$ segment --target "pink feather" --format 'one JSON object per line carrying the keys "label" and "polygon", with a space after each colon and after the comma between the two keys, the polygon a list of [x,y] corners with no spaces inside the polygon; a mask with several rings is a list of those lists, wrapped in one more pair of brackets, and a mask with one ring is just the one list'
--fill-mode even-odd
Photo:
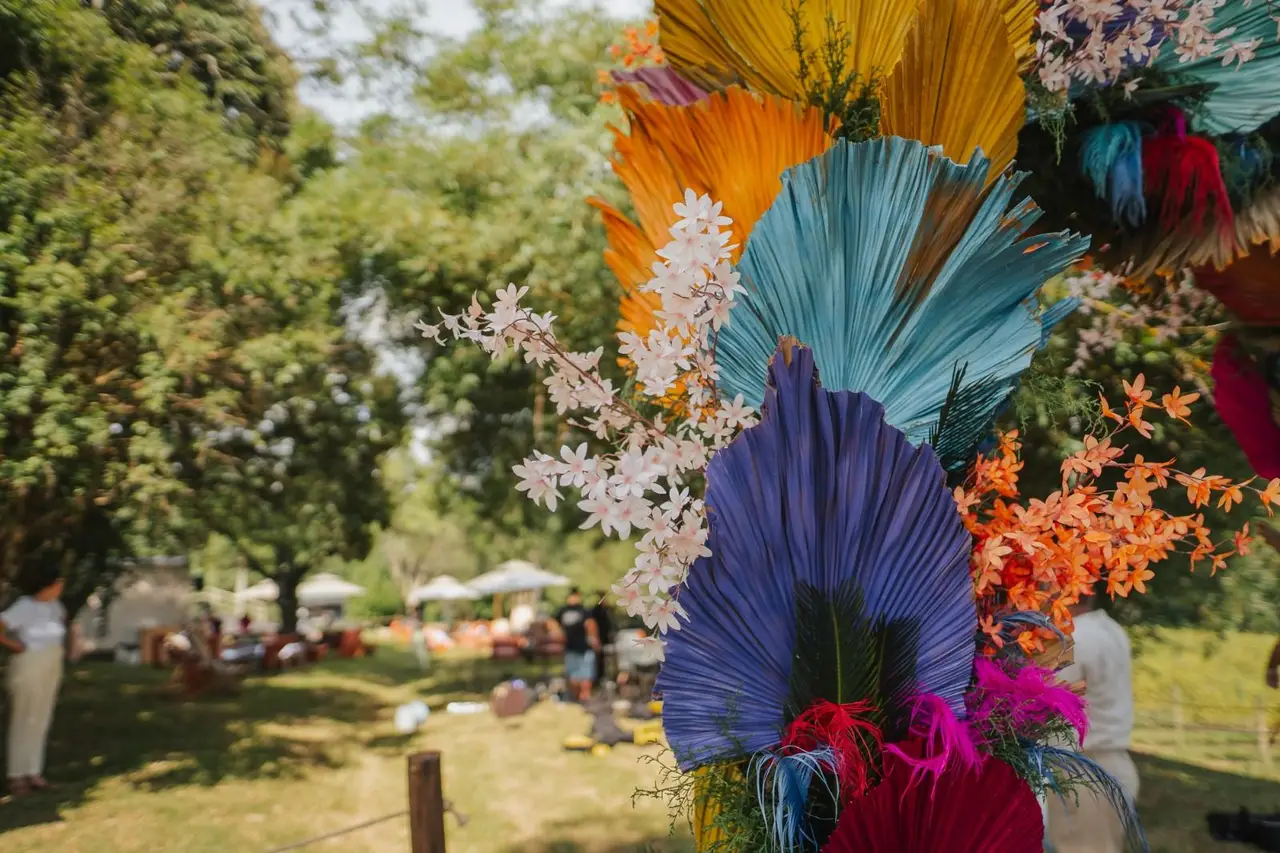
{"label": "pink feather", "polygon": [[919,755],[910,754],[894,743],[884,746],[885,752],[893,754],[910,766],[913,778],[931,772],[936,778],[951,770],[965,772],[975,770],[981,765],[984,757],[980,752],[973,732],[967,724],[959,719],[947,701],[933,694],[919,694],[913,698],[909,736],[923,746]]}
{"label": "pink feather", "polygon": [[1059,681],[1053,671],[1034,665],[1025,665],[1012,676],[999,664],[980,656],[975,662],[976,682],[968,695],[969,715],[973,725],[980,730],[990,727],[983,725],[997,716],[1006,717],[1017,731],[1043,726],[1059,717],[1066,719],[1076,730],[1082,745],[1087,734],[1088,724],[1084,700]]}

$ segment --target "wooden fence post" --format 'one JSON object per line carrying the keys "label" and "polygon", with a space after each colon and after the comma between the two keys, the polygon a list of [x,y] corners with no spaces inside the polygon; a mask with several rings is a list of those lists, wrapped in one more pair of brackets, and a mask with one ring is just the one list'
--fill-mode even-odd
{"label": "wooden fence post", "polygon": [[445,853],[444,813],[445,807],[442,790],[440,752],[425,752],[411,755],[408,759],[409,810],[411,838],[411,853]]}
{"label": "wooden fence post", "polygon": [[1177,742],[1180,748],[1185,748],[1186,744],[1186,740],[1182,700],[1180,688],[1176,683],[1172,689],[1172,713]]}
{"label": "wooden fence post", "polygon": [[1264,701],[1260,697],[1257,701],[1256,721],[1259,755],[1264,769],[1271,770],[1272,762],[1266,708]]}

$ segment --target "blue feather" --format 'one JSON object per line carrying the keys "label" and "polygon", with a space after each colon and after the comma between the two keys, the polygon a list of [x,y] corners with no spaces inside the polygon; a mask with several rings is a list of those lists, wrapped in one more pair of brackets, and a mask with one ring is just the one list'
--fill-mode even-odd
{"label": "blue feather", "polygon": [[1142,129],[1136,122],[1118,122],[1095,126],[1085,134],[1081,150],[1081,170],[1092,184],[1098,197],[1108,201],[1116,222],[1136,227],[1146,219],[1146,205],[1143,193],[1142,154]]}
{"label": "blue feather", "polygon": [[1240,168],[1248,179],[1256,179],[1264,176],[1268,168],[1268,162],[1262,151],[1251,145],[1244,139],[1239,139],[1237,151]]}
{"label": "blue feather", "polygon": [[1275,85],[1280,72],[1280,40],[1276,40],[1276,26],[1271,3],[1254,0],[1226,0],[1226,4],[1213,14],[1209,27],[1216,33],[1232,27],[1234,31],[1223,43],[1238,42],[1260,37],[1261,43],[1253,59],[1241,65],[1233,62],[1223,67],[1221,50],[1210,56],[1184,63],[1176,53],[1174,41],[1166,42],[1157,53],[1153,65],[1157,69],[1190,77],[1214,86],[1202,107],[1192,118],[1192,129],[1217,135],[1250,133],[1280,113],[1280,86]]}
{"label": "blue feather", "polygon": [[782,192],[755,227],[738,268],[746,289],[716,343],[722,389],[758,406],[763,397],[765,367],[780,336],[793,335],[812,349],[828,389],[862,391],[884,404],[888,421],[916,444],[928,442],[950,391],[956,367],[965,366],[967,382],[991,389],[976,404],[981,410],[970,418],[988,423],[1039,346],[1043,327],[1031,300],[1043,283],[1085,253],[1088,239],[1057,234],[1017,239],[1040,215],[1029,201],[1008,209],[1018,181],[1001,175],[988,185],[988,161],[978,152],[965,167],[919,142],[891,137],[856,144],[840,141],[829,152],[785,172]]}
{"label": "blue feather", "polygon": [[1001,616],[996,620],[1001,627],[1002,638],[1008,644],[1014,644],[1018,636],[1024,631],[1030,629],[1041,629],[1050,631],[1064,644],[1069,642],[1067,635],[1045,614],[1038,611],[1016,611]]}
{"label": "blue feather", "polygon": [[765,751],[753,756],[749,773],[756,780],[758,801],[762,814],[766,816],[776,852],[789,853],[811,849],[819,844],[808,822],[808,805],[815,777],[832,804],[839,803],[839,783],[832,770],[837,760],[834,750],[828,747],[820,747],[811,751],[780,754]]}
{"label": "blue feather", "polygon": [[1134,802],[1124,791],[1114,777],[1094,761],[1081,753],[1046,745],[1025,743],[1026,754],[1033,771],[1043,780],[1049,791],[1064,799],[1073,795],[1073,788],[1085,787],[1109,802],[1120,818],[1129,848],[1149,853],[1150,848]]}
{"label": "blue feather", "polygon": [[[865,395],[821,390],[810,350],[794,348],[788,365],[781,355],[773,360],[762,421],[712,458],[706,475],[710,557],[696,561],[678,600],[688,613],[687,623],[669,636],[657,687],[664,695],[664,727],[678,762],[685,771],[712,761],[748,756],[779,744],[786,723],[801,627],[796,611],[805,591],[834,596],[854,584],[864,612],[878,624],[914,624],[920,629],[908,656],[870,644],[842,653],[877,656],[885,669],[910,670],[917,690],[941,696],[961,715],[976,648],[977,619],[968,565],[970,542],[932,448],[914,448],[903,433],[885,424],[883,407]],[[850,626],[836,622],[826,635],[838,643],[848,640]],[[861,698],[852,693],[828,700],[847,702]]]}

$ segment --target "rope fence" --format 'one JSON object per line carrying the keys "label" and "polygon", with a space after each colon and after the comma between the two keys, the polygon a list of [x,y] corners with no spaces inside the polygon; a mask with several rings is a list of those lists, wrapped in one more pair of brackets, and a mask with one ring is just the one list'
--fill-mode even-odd
{"label": "rope fence", "polygon": [[266,853],[289,853],[325,841],[338,838],[358,831],[367,828],[407,816],[410,812],[407,808],[396,812],[296,842],[280,847],[274,848]]}
{"label": "rope fence", "polygon": [[[1248,738],[1259,762],[1267,773],[1273,770],[1273,748],[1280,730],[1274,722],[1276,718],[1263,698],[1258,697],[1252,705],[1196,702],[1184,699],[1180,688],[1173,686],[1168,704],[1158,706],[1148,705],[1135,707],[1136,735],[1149,734],[1153,731],[1170,731],[1178,748],[1186,748],[1189,742],[1188,735],[1236,735]],[[1200,719],[1189,719],[1189,713]]]}
{"label": "rope fence", "polygon": [[408,807],[397,811],[266,851],[266,853],[292,853],[319,843],[343,837],[371,827],[408,817],[410,834],[410,853],[445,853],[444,816],[446,812],[452,813],[460,826],[466,825],[468,818],[454,808],[450,801],[444,800],[440,756],[439,752],[424,752],[408,756]]}

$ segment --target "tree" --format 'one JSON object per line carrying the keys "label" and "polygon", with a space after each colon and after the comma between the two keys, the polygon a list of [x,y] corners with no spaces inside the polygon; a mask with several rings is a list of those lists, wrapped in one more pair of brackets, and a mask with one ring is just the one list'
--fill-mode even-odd
{"label": "tree", "polygon": [[250,339],[232,361],[240,367],[234,405],[216,412],[204,425],[183,424],[193,434],[183,446],[191,455],[186,462],[194,471],[193,511],[205,527],[231,541],[252,571],[277,583],[284,632],[292,632],[296,627],[297,587],[308,572],[338,558],[346,561],[367,555],[374,525],[389,518],[392,503],[379,480],[384,455],[400,443],[405,414],[396,379],[375,374],[371,354],[343,337],[336,327],[330,335],[303,334]]}
{"label": "tree", "polygon": [[[263,23],[260,7],[249,0],[188,0],[176,4],[168,0],[94,0],[114,32],[124,40],[145,45],[164,62],[164,74],[194,78],[209,99],[219,104],[231,129],[256,143],[279,147],[289,132],[294,118],[296,74],[287,55],[275,44]],[[248,152],[255,158],[258,152],[256,144]]]}
{"label": "tree", "polygon": [[229,134],[193,80],[166,75],[149,49],[117,38],[101,15],[75,2],[0,3],[5,75],[0,84],[0,416],[0,578],[29,556],[63,561],[71,576],[66,601],[73,610],[138,546],[137,539],[170,522],[183,485],[172,465],[170,416],[206,406],[196,380],[215,367],[246,293],[236,279],[228,234],[256,234],[262,215],[274,209],[281,192],[277,181],[244,165],[240,142]]}
{"label": "tree", "polygon": [[[510,282],[531,287],[535,305],[558,314],[577,348],[612,347],[619,289],[603,261],[604,239],[597,213],[585,202],[591,195],[613,193],[606,156],[611,140],[606,124],[622,116],[597,102],[596,69],[618,25],[594,12],[550,11],[548,4],[489,0],[476,4],[481,26],[464,40],[434,39],[426,61],[413,68],[415,102],[408,111],[368,122],[344,165],[304,190],[317,214],[312,227],[340,250],[349,269],[362,268],[384,288],[395,307],[409,311],[459,310],[470,304],[473,292],[489,293]],[[428,351],[422,396],[433,425],[433,447],[445,476],[438,478],[442,512],[466,514],[474,503],[478,520],[511,533],[532,528],[562,531],[562,523],[513,496],[511,467],[535,446],[548,450],[576,437],[573,428],[557,419],[534,369],[520,362],[497,364],[464,346]],[[394,58],[417,55],[400,45]]]}
{"label": "tree", "polygon": [[[382,453],[397,442],[403,415],[394,381],[375,374],[373,354],[343,334],[344,267],[327,246],[310,243],[298,228],[292,202],[301,184],[335,163],[331,132],[305,113],[292,123],[294,132],[258,158],[259,137],[285,130],[265,109],[249,134],[235,119],[246,97],[260,104],[286,104],[284,57],[266,40],[240,58],[229,54],[214,64],[173,63],[155,51],[162,38],[241,50],[247,38],[266,39],[255,20],[235,21],[241,3],[117,3],[98,11],[69,0],[16,4],[0,2],[0,315],[0,583],[26,558],[60,559],[71,574],[66,602],[73,611],[137,551],[202,540],[212,526],[223,527],[288,588],[325,554],[353,555],[367,544],[367,524],[383,518],[386,498],[375,477]],[[308,443],[287,466],[280,491],[262,478],[264,442],[253,432],[275,407],[299,404],[294,439]],[[339,392],[324,382],[335,375],[355,377],[359,392]]]}

